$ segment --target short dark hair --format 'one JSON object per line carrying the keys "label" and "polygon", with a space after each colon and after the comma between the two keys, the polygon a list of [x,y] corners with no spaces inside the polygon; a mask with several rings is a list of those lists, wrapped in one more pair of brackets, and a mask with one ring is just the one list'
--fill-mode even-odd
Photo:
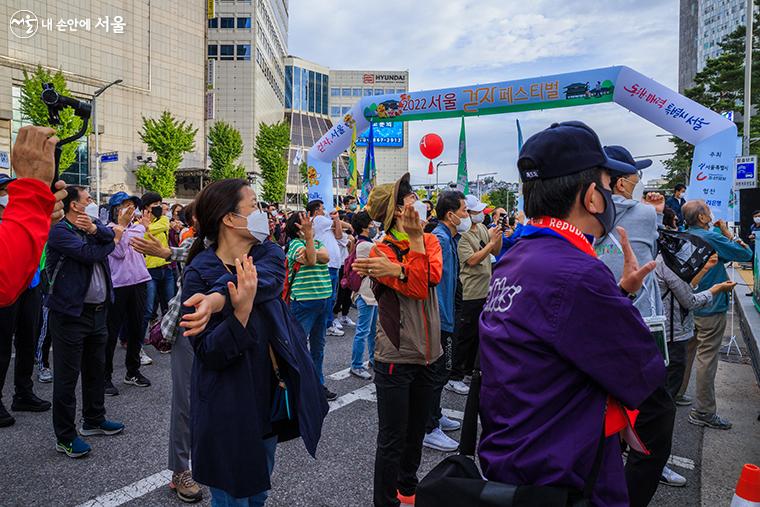
{"label": "short dark hair", "polygon": [[150,191],[143,194],[141,198],[142,208],[144,210],[149,209],[153,205],[157,203],[162,205],[162,197],[156,192]]}
{"label": "short dark hair", "polygon": [[666,206],[663,210],[663,225],[668,226],[673,228],[677,228],[677,216],[674,210]]}
{"label": "short dark hair", "polygon": [[86,188],[76,185],[70,185],[66,187],[66,196],[62,199],[64,213],[66,213],[70,210],[70,206],[72,202],[77,202],[80,198],[80,192]]}
{"label": "short dark hair", "polygon": [[451,211],[454,212],[458,210],[461,206],[461,201],[465,200],[465,196],[461,191],[455,190],[443,191],[439,194],[435,210],[436,211],[436,215],[440,220],[445,219],[447,213]]}
{"label": "short dark hair", "polygon": [[361,233],[364,229],[368,228],[372,220],[369,215],[366,211],[361,211],[354,214],[351,221],[351,225],[354,231],[357,235]]}
{"label": "short dark hair", "polygon": [[300,228],[296,225],[301,223],[300,222],[304,212],[300,211],[291,214],[287,220],[285,226],[285,233],[288,239],[294,239],[299,237]]}
{"label": "short dark hair", "polygon": [[410,194],[414,193],[414,192],[407,178],[400,180],[397,196],[396,203],[398,205],[402,205],[405,197]]}
{"label": "short dark hair", "polygon": [[682,190],[686,190],[687,186],[681,183],[679,183],[674,186],[674,193]]}
{"label": "short dark hair", "polygon": [[602,168],[595,167],[576,173],[549,179],[541,179],[525,181],[523,185],[524,203],[524,210],[527,216],[531,218],[546,216],[563,219],[569,215],[577,199],[579,193],[585,191],[591,183],[596,183],[599,188],[602,184],[601,177]]}
{"label": "short dark hair", "polygon": [[318,200],[313,200],[308,202],[306,208],[307,213],[310,217],[313,216],[317,209],[324,204],[323,201],[316,199]]}
{"label": "short dark hair", "polygon": [[343,201],[342,199],[344,205],[349,205],[352,200],[356,200],[356,197],[349,195],[347,195],[343,197]]}

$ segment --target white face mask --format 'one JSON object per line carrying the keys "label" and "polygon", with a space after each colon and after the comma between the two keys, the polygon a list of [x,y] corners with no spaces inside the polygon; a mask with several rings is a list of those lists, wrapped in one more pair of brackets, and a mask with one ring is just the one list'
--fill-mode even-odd
{"label": "white face mask", "polygon": [[641,201],[643,197],[644,193],[644,186],[643,184],[640,180],[635,186],[632,192],[631,198],[632,200]]}
{"label": "white face mask", "polygon": [[427,208],[426,204],[421,201],[418,200],[414,202],[413,207],[417,212],[419,215],[421,221],[423,221],[427,220]]}
{"label": "white face mask", "polygon": [[753,219],[754,223],[760,225],[760,217],[753,217]]}
{"label": "white face mask", "polygon": [[97,204],[95,203],[90,203],[84,208],[84,213],[93,220],[95,220],[99,218],[99,209]]}
{"label": "white face mask", "polygon": [[475,215],[470,215],[471,219],[473,223],[478,224],[482,223],[484,220],[484,212],[480,212]]}
{"label": "white face mask", "polygon": [[264,242],[270,233],[269,224],[269,218],[268,214],[259,210],[255,210],[247,216],[247,229],[252,236],[261,243]]}
{"label": "white face mask", "polygon": [[465,218],[457,217],[460,221],[458,225],[456,225],[456,231],[461,234],[467,231],[471,228],[472,222],[471,218],[469,216]]}
{"label": "white face mask", "polygon": [[9,197],[7,194],[5,195],[0,196],[0,206],[4,207],[8,207],[7,206],[9,202]]}

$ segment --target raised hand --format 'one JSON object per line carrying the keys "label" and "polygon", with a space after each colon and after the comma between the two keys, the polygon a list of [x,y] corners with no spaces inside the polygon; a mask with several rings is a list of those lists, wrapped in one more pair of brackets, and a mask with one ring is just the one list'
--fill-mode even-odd
{"label": "raised hand", "polygon": [[304,212],[300,216],[300,224],[298,221],[295,225],[300,231],[304,233],[304,238],[309,239],[313,238],[313,225]]}
{"label": "raised hand", "polygon": [[406,205],[403,210],[399,220],[404,232],[409,236],[410,240],[422,238],[423,232],[422,224],[418,212],[414,209],[413,205]]}
{"label": "raised hand", "polygon": [[[399,277],[401,270],[401,266],[392,262],[382,251],[375,246],[373,249],[380,256],[356,259],[352,266],[361,276],[369,276],[373,278],[392,277]],[[417,217],[416,211],[412,210]]]}
{"label": "raised hand", "polygon": [[650,192],[645,195],[644,201],[645,203],[653,206],[658,214],[663,213],[665,206],[665,199],[663,195],[656,192]]}
{"label": "raised hand", "polygon": [[622,278],[619,282],[619,286],[628,293],[633,294],[639,291],[643,285],[646,276],[656,268],[656,261],[651,261],[640,267],[630,244],[627,234],[624,228],[619,226],[616,228],[619,233],[624,256],[624,265]]}
{"label": "raised hand", "polygon": [[130,204],[127,207],[120,210],[119,214],[117,218],[118,225],[126,228],[131,223],[133,215],[135,210],[134,206]]}
{"label": "raised hand", "polygon": [[55,146],[58,140],[53,129],[48,127],[32,126],[25,126],[20,128],[11,155],[12,166],[18,178],[31,178],[39,180],[50,186],[55,173],[55,163],[54,154]]}
{"label": "raised hand", "polygon": [[253,303],[257,290],[257,272],[250,256],[247,256],[242,263],[239,259],[235,258],[235,263],[237,279],[237,287],[232,281],[228,282],[228,289],[231,303],[235,311],[235,315],[243,326],[246,326],[252,310]]}
{"label": "raised hand", "polygon": [[195,336],[203,332],[212,314],[222,310],[224,306],[225,300],[224,296],[218,293],[208,295],[197,293],[184,301],[183,305],[189,307],[195,307],[195,312],[183,315],[182,320],[178,325],[185,329],[182,336]]}
{"label": "raised hand", "polygon": [[149,234],[146,238],[135,237],[130,240],[130,246],[140,254],[163,258],[167,258],[171,256],[171,250],[163,246],[158,239]]}
{"label": "raised hand", "polygon": [[96,225],[89,216],[82,214],[76,216],[76,218],[74,222],[74,226],[81,230],[90,234],[93,234],[97,229]]}
{"label": "raised hand", "polygon": [[51,226],[56,224],[64,217],[63,204],[62,200],[67,196],[66,188],[66,184],[63,180],[59,180],[54,184],[55,190],[54,196],[56,200],[53,211],[51,215]]}

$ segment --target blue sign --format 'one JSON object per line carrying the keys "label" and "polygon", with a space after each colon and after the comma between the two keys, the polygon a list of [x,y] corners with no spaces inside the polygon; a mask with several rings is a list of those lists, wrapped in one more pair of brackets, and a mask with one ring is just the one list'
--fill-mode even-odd
{"label": "blue sign", "polygon": [[111,153],[107,153],[101,154],[101,163],[111,162],[115,162],[118,161],[118,152],[109,152]]}
{"label": "blue sign", "polygon": [[[374,123],[374,143],[375,147],[403,147],[404,143],[404,131],[402,122],[388,122],[380,121]],[[369,128],[357,136],[356,146],[367,146],[367,139]]]}
{"label": "blue sign", "polygon": [[734,188],[738,189],[755,188],[757,184],[756,170],[757,158],[756,156],[749,156],[747,157],[738,157],[736,160],[736,171]]}

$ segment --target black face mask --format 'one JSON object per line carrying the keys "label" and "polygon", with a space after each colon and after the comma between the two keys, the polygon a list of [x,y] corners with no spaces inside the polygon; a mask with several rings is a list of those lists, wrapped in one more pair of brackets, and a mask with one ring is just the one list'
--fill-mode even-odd
{"label": "black face mask", "polygon": [[609,234],[614,226],[616,218],[616,210],[612,196],[612,191],[602,188],[597,185],[596,188],[603,196],[605,204],[605,208],[603,212],[594,214],[595,218],[599,221],[602,226],[604,231],[603,236]]}
{"label": "black face mask", "polygon": [[156,219],[160,219],[162,217],[163,213],[163,211],[161,207],[153,207],[151,210],[151,212]]}

